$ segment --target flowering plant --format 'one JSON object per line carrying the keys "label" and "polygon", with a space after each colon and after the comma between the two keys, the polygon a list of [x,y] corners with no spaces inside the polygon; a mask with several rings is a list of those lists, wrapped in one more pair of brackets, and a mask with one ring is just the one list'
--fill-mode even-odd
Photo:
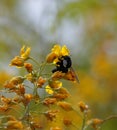
{"label": "flowering plant", "polygon": [[[44,63],[38,63],[38,61],[31,57],[30,52],[32,48],[23,46],[20,51],[20,55],[14,57],[11,61],[10,66],[14,66],[18,68],[24,68],[27,73],[23,76],[19,76],[13,77],[8,81],[5,82],[4,87],[4,91],[1,90],[2,93],[0,97],[0,129],[4,129],[8,130],[12,129],[27,130],[62,130],[66,129],[75,130],[83,130],[87,129],[91,125],[95,129],[99,128],[98,126],[105,122],[107,120],[117,116],[113,116],[104,120],[100,119],[88,119],[89,107],[83,101],[79,102],[76,109],[69,101],[70,94],[67,88],[63,87],[62,79],[67,80],[74,82],[79,81],[74,72],[71,68],[72,66],[72,62],[70,57],[70,53],[68,49],[65,45],[61,47],[60,45],[54,45],[51,51],[47,56]],[[50,74],[46,73],[45,75],[45,68],[51,65],[54,68]],[[6,98],[7,93],[11,93],[13,95]],[[30,61],[34,61],[33,65]],[[35,65],[39,67],[35,67]]]}

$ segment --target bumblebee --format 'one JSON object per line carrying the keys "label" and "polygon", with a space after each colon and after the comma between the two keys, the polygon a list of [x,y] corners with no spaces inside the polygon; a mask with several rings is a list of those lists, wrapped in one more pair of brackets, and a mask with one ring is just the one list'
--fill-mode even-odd
{"label": "bumblebee", "polygon": [[67,73],[69,69],[73,72],[75,76],[77,81],[79,82],[79,80],[73,68],[72,67],[72,62],[70,56],[63,56],[59,58],[57,63],[56,64],[56,68],[52,70],[52,74],[53,73],[57,71],[61,71],[63,73]]}
{"label": "bumblebee", "polygon": [[57,71],[61,71],[63,73],[67,73],[69,68],[71,67],[72,63],[71,58],[68,56],[61,56],[63,57],[59,58],[59,60],[56,64],[56,68],[52,70],[53,73]]}

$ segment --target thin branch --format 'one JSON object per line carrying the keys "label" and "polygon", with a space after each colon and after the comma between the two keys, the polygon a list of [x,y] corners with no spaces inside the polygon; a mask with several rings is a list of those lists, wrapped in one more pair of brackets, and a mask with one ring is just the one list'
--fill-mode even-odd
{"label": "thin branch", "polygon": [[109,120],[116,118],[117,118],[117,115],[112,115],[104,119],[103,120],[102,124]]}
{"label": "thin branch", "polygon": [[86,119],[86,115],[84,111],[83,115],[83,119],[82,126],[81,130],[84,130]]}

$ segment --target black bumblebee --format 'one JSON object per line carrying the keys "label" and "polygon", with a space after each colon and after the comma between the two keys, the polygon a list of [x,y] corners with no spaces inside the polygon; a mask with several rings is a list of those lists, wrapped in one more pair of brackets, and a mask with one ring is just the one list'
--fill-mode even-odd
{"label": "black bumblebee", "polygon": [[57,71],[61,71],[63,73],[67,73],[69,68],[71,67],[72,63],[71,58],[68,56],[61,56],[63,57],[59,58],[59,60],[56,64],[56,68],[52,70],[53,73]]}
{"label": "black bumblebee", "polygon": [[56,68],[52,70],[52,74],[53,73],[57,71],[61,71],[63,73],[67,73],[69,69],[73,72],[75,76],[77,81],[79,82],[79,80],[77,76],[72,67],[72,62],[70,57],[68,56],[63,56],[58,59],[59,60],[56,64]]}

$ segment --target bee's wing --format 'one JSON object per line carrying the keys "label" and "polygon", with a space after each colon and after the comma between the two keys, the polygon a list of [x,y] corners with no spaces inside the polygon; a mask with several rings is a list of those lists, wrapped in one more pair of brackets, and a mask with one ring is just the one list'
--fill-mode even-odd
{"label": "bee's wing", "polygon": [[70,70],[73,72],[77,82],[80,83],[80,81],[77,75],[72,67],[70,67]]}

